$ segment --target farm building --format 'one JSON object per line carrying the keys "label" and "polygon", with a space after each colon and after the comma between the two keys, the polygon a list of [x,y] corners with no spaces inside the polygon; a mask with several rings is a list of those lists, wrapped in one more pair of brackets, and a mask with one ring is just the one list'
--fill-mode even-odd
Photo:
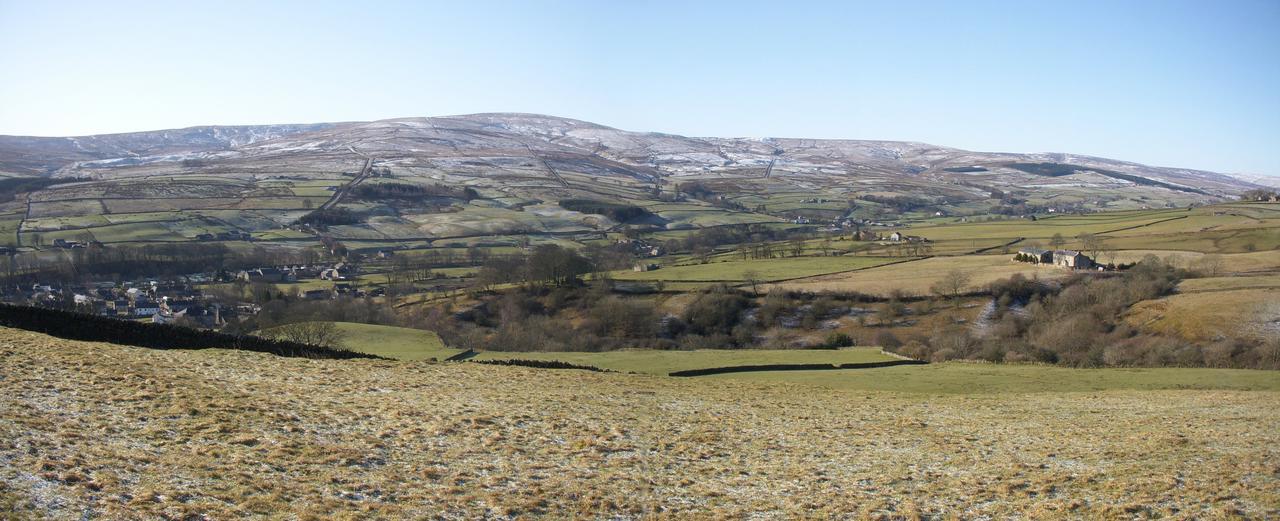
{"label": "farm building", "polygon": [[315,289],[311,290],[304,291],[304,298],[308,300],[326,300],[332,298],[333,294],[332,290],[320,289]]}
{"label": "farm building", "polygon": [[246,282],[264,282],[271,283],[286,281],[286,272],[276,268],[261,268],[259,269],[243,271],[239,272],[237,278]]}
{"label": "farm building", "polygon": [[1051,253],[1053,253],[1053,264],[1057,266],[1067,267],[1075,269],[1087,269],[1093,267],[1093,260],[1079,251],[1069,250],[1056,250]]}
{"label": "farm building", "polygon": [[140,299],[134,302],[133,315],[139,317],[148,317],[156,314],[160,311],[160,307],[157,303],[152,301]]}

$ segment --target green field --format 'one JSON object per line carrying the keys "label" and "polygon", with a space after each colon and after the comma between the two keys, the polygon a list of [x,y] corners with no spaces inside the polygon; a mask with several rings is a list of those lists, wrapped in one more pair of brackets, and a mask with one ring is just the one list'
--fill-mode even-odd
{"label": "green field", "polygon": [[1020,274],[1030,278],[1048,279],[1068,275],[1070,271],[1050,266],[1040,266],[1012,261],[1010,255],[971,255],[952,257],[936,257],[915,261],[895,264],[847,273],[810,277],[769,286],[784,290],[818,292],[824,291],[843,292],[853,291],[868,294],[886,295],[895,290],[914,295],[926,295],[930,293],[931,286],[952,270],[957,270],[970,276],[969,288],[979,288],[997,280]]}
{"label": "green field", "polygon": [[922,393],[963,394],[1048,392],[1086,392],[1116,390],[1159,390],[1172,389],[1280,391],[1280,372],[1272,371],[1198,368],[1086,369],[1063,368],[1050,366],[949,362],[919,366],[903,366],[869,369],[817,371],[786,371],[741,373],[696,377],[700,379],[727,378],[762,382],[813,385],[842,389]]}
{"label": "green field", "polygon": [[655,350],[626,350],[596,353],[580,352],[514,352],[482,351],[474,360],[522,359],[531,360],[553,360],[582,365],[586,365],[623,372],[633,372],[658,375],[666,375],[674,371],[744,365],[828,363],[836,364],[878,362],[896,359],[875,348],[852,348],[836,350],[760,350],[752,349],[730,350],[663,351]]}
{"label": "green field", "polygon": [[889,257],[840,256],[823,257],[802,257],[727,261],[664,267],[654,271],[642,272],[628,271],[616,272],[612,275],[619,280],[658,281],[717,281],[742,282],[747,272],[755,272],[761,281],[773,281],[841,272],[878,266],[904,259]]}
{"label": "green field", "polygon": [[342,347],[355,351],[401,360],[412,361],[433,358],[442,360],[461,351],[447,348],[435,332],[401,327],[344,322],[334,322],[335,326],[346,335],[342,340]]}
{"label": "green field", "polygon": [[914,227],[910,228],[910,234],[922,236],[933,240],[978,239],[1006,238],[1011,239],[1021,237],[1045,239],[1059,233],[1068,238],[1084,233],[1100,234],[1135,226],[1149,225],[1167,219],[1187,215],[1186,210],[1165,210],[1161,211],[1124,212],[1043,218],[1036,221],[1024,219]]}

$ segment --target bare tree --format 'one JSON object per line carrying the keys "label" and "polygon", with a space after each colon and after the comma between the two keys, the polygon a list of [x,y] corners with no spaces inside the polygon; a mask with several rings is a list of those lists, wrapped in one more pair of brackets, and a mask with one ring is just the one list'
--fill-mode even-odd
{"label": "bare tree", "polygon": [[270,336],[275,339],[332,348],[341,348],[346,334],[340,330],[331,322],[300,322],[285,325],[274,328],[270,331]]}
{"label": "bare tree", "polygon": [[955,306],[959,306],[960,298],[971,282],[971,275],[957,269],[953,269],[932,285],[930,289],[936,295],[940,297],[948,297],[952,299]]}
{"label": "bare tree", "polygon": [[752,289],[752,294],[758,296],[758,286],[762,281],[759,272],[755,270],[746,270],[742,276],[744,281],[750,284]]}
{"label": "bare tree", "polygon": [[1219,255],[1206,255],[1195,261],[1194,268],[1203,275],[1209,277],[1217,277],[1224,270],[1224,263],[1223,258]]}
{"label": "bare tree", "polygon": [[804,251],[805,245],[805,240],[799,237],[795,237],[789,240],[789,245],[792,257],[798,257],[802,255]]}
{"label": "bare tree", "polygon": [[1055,233],[1048,242],[1052,249],[1061,249],[1065,243],[1065,239],[1061,233]]}
{"label": "bare tree", "polygon": [[1082,233],[1076,237],[1081,241],[1083,250],[1089,253],[1090,257],[1096,258],[1097,254],[1101,249],[1103,245],[1103,239],[1096,234],[1088,233]]}

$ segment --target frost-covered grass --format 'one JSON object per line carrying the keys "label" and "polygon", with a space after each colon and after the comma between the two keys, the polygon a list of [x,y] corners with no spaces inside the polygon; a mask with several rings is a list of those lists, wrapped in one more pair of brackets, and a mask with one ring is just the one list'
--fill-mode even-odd
{"label": "frost-covered grass", "polygon": [[[1114,390],[1079,392],[1005,392],[921,395],[723,378],[680,378],[452,363],[306,360],[224,350],[162,351],[55,339],[34,333],[0,329],[0,505],[12,516],[46,519],[239,518],[771,518],[1082,518],[1269,518],[1280,501],[1276,446],[1280,445],[1280,392],[1229,390]],[[1078,375],[1070,369],[1054,369],[1048,383]]]}
{"label": "frost-covered grass", "polygon": [[841,389],[922,393],[934,394],[1091,392],[1125,390],[1167,390],[1188,389],[1211,390],[1246,390],[1280,392],[1280,372],[1274,371],[1198,368],[1120,368],[1078,369],[1039,365],[1026,365],[961,362],[947,362],[926,365],[889,367],[870,370],[754,372],[707,376],[698,378],[734,379],[762,382],[809,384]]}

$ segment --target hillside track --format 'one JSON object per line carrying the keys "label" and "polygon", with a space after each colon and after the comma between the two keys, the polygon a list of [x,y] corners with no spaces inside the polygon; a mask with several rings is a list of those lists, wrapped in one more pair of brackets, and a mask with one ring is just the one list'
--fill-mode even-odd
{"label": "hillside track", "polygon": [[330,199],[319,207],[320,210],[326,210],[331,209],[341,202],[341,201],[350,190],[368,177],[370,173],[374,161],[373,157],[363,156],[366,157],[364,165],[359,173],[353,180],[339,188]]}

